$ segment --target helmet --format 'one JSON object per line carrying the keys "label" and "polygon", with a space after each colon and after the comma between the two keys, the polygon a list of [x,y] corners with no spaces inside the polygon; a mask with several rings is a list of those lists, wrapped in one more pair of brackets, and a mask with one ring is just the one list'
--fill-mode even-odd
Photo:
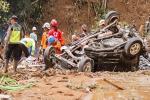
{"label": "helmet", "polygon": [[34,27],[33,26],[32,31],[36,31],[37,29],[38,28]]}
{"label": "helmet", "polygon": [[47,22],[43,24],[45,25],[42,26],[42,28],[46,28],[50,29],[50,24]]}
{"label": "helmet", "polygon": [[99,23],[99,26],[105,25],[105,20],[103,19],[101,19]]}
{"label": "helmet", "polygon": [[58,25],[58,23],[56,19],[52,19],[50,25],[51,23],[51,26],[57,27]]}
{"label": "helmet", "polygon": [[14,15],[9,19],[12,19],[17,20],[19,18],[15,15]]}
{"label": "helmet", "polygon": [[53,36],[49,36],[48,39],[48,43],[52,43],[55,42],[55,37]]}
{"label": "helmet", "polygon": [[84,23],[81,27],[81,29],[86,30],[87,30],[87,25],[85,24]]}

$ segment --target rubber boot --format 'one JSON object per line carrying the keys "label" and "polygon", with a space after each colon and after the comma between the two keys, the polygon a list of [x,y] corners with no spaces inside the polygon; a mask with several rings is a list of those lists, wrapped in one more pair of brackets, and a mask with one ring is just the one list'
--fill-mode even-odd
{"label": "rubber boot", "polygon": [[9,72],[8,71],[8,66],[9,60],[5,59],[4,72],[5,73]]}
{"label": "rubber boot", "polygon": [[14,60],[13,68],[13,72],[16,73],[18,64],[18,61],[16,60]]}

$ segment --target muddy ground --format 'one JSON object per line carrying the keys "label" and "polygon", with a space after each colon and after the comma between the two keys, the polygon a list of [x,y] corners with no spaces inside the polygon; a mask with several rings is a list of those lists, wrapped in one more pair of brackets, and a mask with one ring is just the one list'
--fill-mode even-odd
{"label": "muddy ground", "polygon": [[41,72],[40,70],[36,68],[31,68],[33,69],[19,69],[17,74],[12,73],[12,70],[7,74],[12,77],[18,81],[18,82],[23,83],[31,81],[34,82],[34,86],[30,88],[15,92],[3,91],[4,94],[8,94],[12,96],[13,100],[149,100],[150,96],[150,70],[142,70],[135,72],[110,72],[104,71],[106,72],[86,73],[79,73],[72,71],[65,71],[54,69],[49,69],[49,70],[45,72]]}

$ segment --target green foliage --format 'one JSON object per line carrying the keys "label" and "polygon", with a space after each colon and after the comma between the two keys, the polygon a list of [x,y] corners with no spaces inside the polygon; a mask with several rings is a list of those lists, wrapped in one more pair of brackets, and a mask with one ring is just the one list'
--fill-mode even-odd
{"label": "green foliage", "polygon": [[8,18],[7,15],[8,17],[9,7],[9,3],[4,0],[0,0],[0,24],[4,23]]}
{"label": "green foliage", "polygon": [[43,0],[6,0],[8,1],[10,5],[10,10],[11,8],[10,13],[11,15],[15,14],[16,15],[19,17],[19,20],[22,24],[25,29],[25,30],[29,31],[29,27],[30,29],[33,25],[37,25],[38,23],[38,19],[42,18],[41,17],[41,1]]}
{"label": "green foliage", "polygon": [[93,2],[92,7],[95,13],[97,18],[99,19],[102,18],[103,20],[106,13],[106,9],[103,7],[101,2],[99,3],[94,3]]}
{"label": "green foliage", "polygon": [[0,0],[0,10],[4,12],[8,12],[9,10],[9,6],[8,2],[4,1],[5,0]]}
{"label": "green foliage", "polygon": [[9,77],[4,75],[5,76],[0,76],[0,88],[1,90],[14,91],[22,90],[27,88],[31,88],[34,84],[32,83],[20,84],[15,80]]}

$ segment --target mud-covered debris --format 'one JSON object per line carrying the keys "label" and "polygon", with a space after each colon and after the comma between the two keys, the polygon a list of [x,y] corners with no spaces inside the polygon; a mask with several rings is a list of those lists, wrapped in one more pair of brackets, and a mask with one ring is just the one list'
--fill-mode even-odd
{"label": "mud-covered debris", "polygon": [[66,86],[67,87],[74,90],[82,89],[82,91],[83,89],[86,93],[88,89],[90,91],[93,89],[97,88],[97,84],[96,84],[95,80],[91,80],[82,82],[77,82],[70,80]]}
{"label": "mud-covered debris", "polygon": [[64,94],[64,96],[74,96],[74,94],[69,93],[65,93],[67,94]]}
{"label": "mud-covered debris", "polygon": [[69,81],[64,79],[62,80],[56,81],[59,82],[67,82]]}
{"label": "mud-covered debris", "polygon": [[150,69],[150,61],[146,58],[144,56],[140,56],[139,68],[142,70]]}
{"label": "mud-covered debris", "polygon": [[9,95],[0,94],[0,100],[12,100],[12,97]]}
{"label": "mud-covered debris", "polygon": [[110,84],[120,90],[126,90],[124,88],[112,82],[107,79],[103,79],[104,81]]}
{"label": "mud-covered debris", "polygon": [[41,62],[42,61],[37,60],[37,58],[31,56],[27,58],[24,58],[24,57],[19,61],[19,65],[18,68],[25,68],[30,67],[28,68],[39,67],[44,67],[46,65]]}

